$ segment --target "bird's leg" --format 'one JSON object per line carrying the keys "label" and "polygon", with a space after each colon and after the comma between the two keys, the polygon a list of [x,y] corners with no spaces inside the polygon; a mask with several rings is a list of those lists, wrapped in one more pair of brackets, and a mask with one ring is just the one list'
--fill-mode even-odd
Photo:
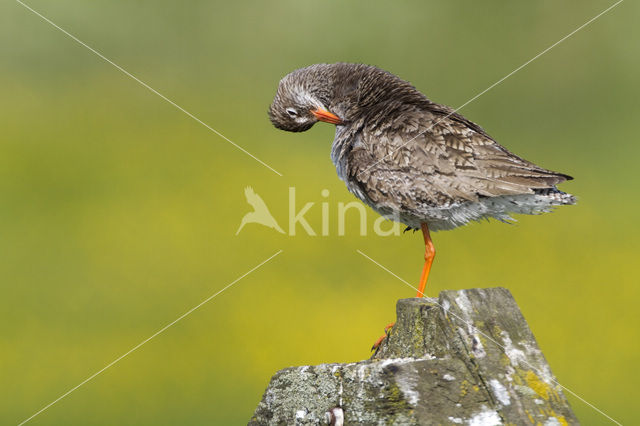
{"label": "bird's leg", "polygon": [[425,245],[425,261],[418,288],[417,297],[424,297],[424,292],[430,271],[435,255],[435,248],[430,236],[430,232],[426,223],[422,223],[421,228],[423,233]]}
{"label": "bird's leg", "polygon": [[390,331],[395,324],[395,322],[389,324],[384,328],[385,334],[379,337],[373,345],[371,349],[373,352],[375,349],[376,353],[381,344],[388,336],[390,332]]}
{"label": "bird's leg", "polygon": [[[430,232],[426,223],[422,223],[421,228],[423,233],[425,245],[425,262],[419,284],[417,295],[417,297],[424,297],[424,292],[429,273],[435,256],[435,248],[430,236]],[[385,328],[385,334],[380,337],[373,345],[372,350],[377,351],[382,343],[388,336],[395,323],[390,323]]]}

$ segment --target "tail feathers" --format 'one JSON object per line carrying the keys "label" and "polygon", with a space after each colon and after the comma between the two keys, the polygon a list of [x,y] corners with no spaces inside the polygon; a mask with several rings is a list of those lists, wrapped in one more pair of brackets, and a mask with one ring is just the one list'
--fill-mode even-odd
{"label": "tail feathers", "polygon": [[548,188],[544,189],[536,189],[534,194],[523,194],[511,196],[508,195],[483,199],[482,203],[485,210],[483,216],[486,217],[492,217],[504,222],[509,222],[515,220],[509,215],[514,214],[525,214],[532,215],[550,212],[557,206],[575,204],[577,200],[573,195],[566,193],[554,188]]}
{"label": "tail feathers", "polygon": [[574,205],[577,201],[576,197],[571,194],[561,191],[554,187],[554,188],[535,189],[534,191],[536,195],[545,197],[550,201],[551,205]]}

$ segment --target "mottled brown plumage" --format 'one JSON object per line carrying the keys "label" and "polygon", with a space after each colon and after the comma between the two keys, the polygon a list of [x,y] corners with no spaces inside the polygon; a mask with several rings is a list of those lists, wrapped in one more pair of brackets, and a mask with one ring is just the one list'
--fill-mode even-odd
{"label": "mottled brown plumage", "polygon": [[542,168],[513,154],[500,145],[479,126],[445,106],[434,103],[407,82],[385,71],[369,65],[339,63],[314,65],[294,71],[283,78],[269,112],[271,120],[276,127],[290,131],[305,131],[320,119],[337,124],[331,155],[341,179],[345,181],[350,191],[381,214],[404,223],[411,228],[419,228],[425,223],[432,230],[451,229],[474,220],[492,217],[502,220],[510,220],[510,213],[534,214],[549,211],[553,206],[574,203],[575,198],[556,189],[556,185],[572,177]]}

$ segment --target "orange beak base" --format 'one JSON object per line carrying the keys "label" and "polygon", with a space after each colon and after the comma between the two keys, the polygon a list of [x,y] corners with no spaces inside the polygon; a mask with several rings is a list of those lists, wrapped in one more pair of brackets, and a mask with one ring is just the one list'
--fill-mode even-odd
{"label": "orange beak base", "polygon": [[342,124],[342,120],[339,117],[332,113],[323,109],[319,108],[311,111],[318,120],[321,121],[333,124]]}

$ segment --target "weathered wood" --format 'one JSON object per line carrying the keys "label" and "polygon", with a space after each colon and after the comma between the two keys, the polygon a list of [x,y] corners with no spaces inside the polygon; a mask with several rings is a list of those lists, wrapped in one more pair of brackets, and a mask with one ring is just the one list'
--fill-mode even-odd
{"label": "weathered wood", "polygon": [[501,288],[443,291],[437,299],[402,299],[397,303],[397,321],[387,338],[370,360],[347,364],[330,364],[287,368],[274,375],[249,424],[253,425],[306,424],[340,424],[343,415],[345,424],[464,424],[481,425],[504,424],[530,424],[561,425],[578,423],[517,305],[508,290]]}

